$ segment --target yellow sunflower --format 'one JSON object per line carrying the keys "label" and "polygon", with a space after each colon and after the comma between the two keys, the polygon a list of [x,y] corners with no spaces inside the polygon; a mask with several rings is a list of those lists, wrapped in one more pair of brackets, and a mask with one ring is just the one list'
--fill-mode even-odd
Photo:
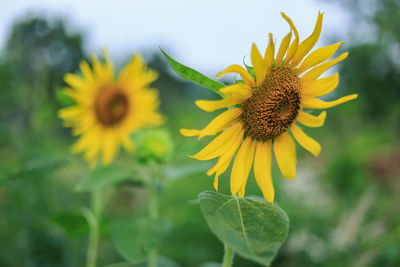
{"label": "yellow sunflower", "polygon": [[81,62],[80,67],[82,75],[66,74],[64,79],[69,86],[62,91],[76,101],[76,105],[59,110],[59,117],[63,119],[64,126],[73,128],[73,134],[81,136],[71,148],[74,153],[84,153],[85,158],[92,166],[96,164],[99,154],[102,153],[102,164],[109,164],[115,157],[121,145],[128,151],[134,151],[134,145],[130,138],[130,134],[146,126],[157,126],[163,122],[163,116],[157,112],[160,104],[157,90],[149,88],[150,83],[156,80],[158,76],[157,72],[148,69],[145,63],[139,55],[133,56],[131,60],[115,79],[112,63],[107,53],[103,51],[104,63],[95,56],[91,56],[92,69],[86,61]]}
{"label": "yellow sunflower", "polygon": [[[336,73],[326,78],[319,78],[321,74],[348,56],[347,51],[334,59],[328,61],[343,42],[320,48],[308,54],[319,39],[322,24],[323,14],[319,12],[314,32],[306,39],[299,44],[299,34],[291,19],[281,12],[284,19],[289,23],[291,30],[283,39],[276,53],[272,35],[269,33],[269,44],[263,57],[254,43],[251,50],[251,62],[253,66],[249,71],[238,65],[231,65],[216,76],[219,77],[228,73],[237,73],[241,75],[243,82],[224,87],[220,91],[225,97],[221,100],[212,101],[202,100],[195,101],[198,107],[208,112],[224,108],[229,108],[219,115],[202,130],[181,129],[181,133],[186,136],[196,136],[200,138],[222,132],[202,150],[192,157],[199,160],[207,160],[218,158],[216,165],[207,172],[208,176],[215,173],[214,186],[218,191],[218,177],[225,172],[236,153],[231,171],[230,188],[233,195],[244,196],[246,183],[252,166],[254,171],[256,181],[267,201],[274,202],[274,189],[271,174],[271,165],[272,149],[282,174],[285,178],[294,179],[296,175],[296,149],[293,138],[307,150],[316,156],[320,153],[321,147],[319,143],[307,135],[297,123],[310,127],[319,127],[323,125],[326,117],[325,110],[315,117],[304,109],[326,109],[357,98],[356,94],[349,95],[330,102],[324,101],[318,98],[331,92],[337,87],[340,76]],[[293,31],[295,39],[291,41]]]}

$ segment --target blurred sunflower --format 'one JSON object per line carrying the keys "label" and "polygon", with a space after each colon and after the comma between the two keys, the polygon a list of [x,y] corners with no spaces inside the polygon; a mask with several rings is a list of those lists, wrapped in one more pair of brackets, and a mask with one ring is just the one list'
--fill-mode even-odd
{"label": "blurred sunflower", "polygon": [[[331,92],[337,87],[340,76],[336,73],[331,76],[318,79],[320,75],[337,63],[343,60],[348,56],[347,51],[334,59],[327,61],[336,51],[343,42],[320,48],[307,55],[319,39],[322,25],[323,14],[319,13],[314,31],[309,37],[299,44],[299,34],[291,19],[281,12],[284,19],[289,23],[291,30],[283,39],[275,57],[275,47],[272,34],[269,34],[269,44],[263,57],[254,43],[251,50],[251,60],[253,67],[244,68],[238,65],[231,65],[216,76],[220,77],[228,73],[239,73],[243,79],[236,84],[224,87],[220,91],[225,97],[221,100],[212,101],[202,100],[195,101],[198,107],[209,112],[224,108],[229,108],[213,120],[202,130],[181,129],[181,133],[186,136],[197,136],[202,137],[222,132],[202,150],[192,157],[199,160],[207,160],[218,158],[216,165],[207,172],[208,176],[215,173],[214,186],[218,191],[218,177],[225,172],[236,153],[232,168],[230,182],[231,193],[235,195],[244,196],[247,179],[253,164],[255,178],[266,200],[273,202],[274,198],[274,190],[271,174],[271,163],[272,147],[279,167],[284,177],[292,179],[296,178],[296,148],[292,137],[307,150],[316,156],[320,153],[321,147],[319,143],[304,133],[297,123],[310,127],[319,127],[323,125],[326,117],[325,110],[317,116],[308,113],[303,109],[323,109],[332,107],[356,98],[356,94],[349,95],[330,102],[324,101],[318,98]],[[295,39],[291,41],[293,31]]]}
{"label": "blurred sunflower", "polygon": [[114,79],[114,72],[112,63],[107,53],[103,51],[104,62],[100,61],[97,56],[91,56],[92,69],[86,61],[81,62],[80,67],[82,75],[66,74],[64,79],[69,86],[62,91],[76,101],[76,105],[59,110],[59,117],[64,120],[64,126],[73,128],[73,135],[80,135],[79,140],[71,147],[74,153],[84,152],[84,156],[91,166],[95,165],[100,153],[102,153],[102,164],[109,164],[115,157],[121,145],[128,151],[134,151],[134,145],[130,138],[130,134],[139,130],[143,127],[160,125],[163,121],[162,115],[157,111],[160,104],[157,91],[149,88],[150,83],[156,80],[158,76],[157,72],[148,69],[141,57],[137,55],[132,58],[116,79]]}

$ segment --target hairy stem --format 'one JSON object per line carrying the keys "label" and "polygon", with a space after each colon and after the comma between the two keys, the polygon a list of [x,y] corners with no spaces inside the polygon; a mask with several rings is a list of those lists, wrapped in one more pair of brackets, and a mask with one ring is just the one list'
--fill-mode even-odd
{"label": "hairy stem", "polygon": [[[159,209],[158,204],[159,206],[158,200],[157,185],[155,177],[150,177],[150,181],[152,181],[148,184],[149,202],[149,217],[152,219],[158,219],[159,217]],[[153,249],[155,250],[151,251],[148,257],[148,267],[156,267],[157,265],[157,260],[158,254],[157,249]],[[154,172],[152,172],[152,175],[154,175]]]}
{"label": "hairy stem", "polygon": [[100,190],[95,190],[91,192],[91,199],[92,211],[84,207],[83,214],[88,222],[89,228],[89,240],[87,254],[87,258],[86,267],[96,267],[98,245],[100,236],[99,231],[99,224],[101,219],[102,213],[102,195]]}
{"label": "hairy stem", "polygon": [[225,244],[224,243],[224,247],[225,253],[223,259],[222,267],[231,267],[232,265],[233,260],[233,256],[234,256],[232,248],[231,248]]}

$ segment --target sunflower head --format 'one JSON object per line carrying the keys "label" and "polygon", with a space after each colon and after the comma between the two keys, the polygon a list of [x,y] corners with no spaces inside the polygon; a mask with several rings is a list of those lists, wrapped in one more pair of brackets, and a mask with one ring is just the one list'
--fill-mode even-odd
{"label": "sunflower head", "polygon": [[151,82],[157,79],[158,74],[154,71],[148,69],[140,56],[135,55],[116,78],[111,61],[107,53],[103,51],[104,63],[95,56],[91,57],[92,68],[85,60],[80,64],[81,74],[65,74],[65,81],[69,86],[62,91],[74,100],[75,104],[59,111],[59,117],[63,119],[64,126],[73,128],[73,134],[80,137],[72,148],[72,152],[79,153],[83,152],[90,165],[94,166],[100,154],[102,154],[102,164],[108,164],[113,160],[121,146],[125,147],[128,151],[134,151],[134,145],[131,140],[130,134],[139,130],[144,127],[161,125],[164,117],[157,111],[160,104],[157,91],[149,87]]}
{"label": "sunflower head", "polygon": [[259,87],[253,88],[253,95],[247,101],[242,104],[242,112],[241,119],[243,122],[243,126],[247,134],[255,139],[262,141],[266,141],[278,136],[287,131],[296,118],[300,109],[300,102],[301,82],[293,70],[287,67],[278,67],[266,75],[265,82]]}
{"label": "sunflower head", "polygon": [[284,177],[292,179],[296,177],[296,148],[293,138],[304,148],[316,156],[320,153],[321,147],[319,143],[307,135],[298,124],[310,127],[319,127],[323,125],[326,117],[325,110],[318,115],[312,115],[312,109],[324,109],[332,107],[356,98],[356,94],[350,95],[328,102],[317,98],[332,92],[338,85],[339,77],[337,73],[324,78],[319,78],[324,72],[347,57],[347,51],[334,59],[330,59],[343,42],[320,48],[310,53],[320,36],[322,25],[323,14],[319,13],[314,30],[310,36],[300,43],[299,34],[291,19],[282,12],[282,16],[288,23],[291,30],[283,39],[277,51],[271,34],[269,34],[269,43],[263,57],[254,43],[251,50],[251,59],[252,67],[247,70],[239,65],[231,65],[216,76],[219,77],[228,73],[237,73],[241,75],[243,82],[224,87],[219,91],[224,95],[224,99],[215,101],[201,100],[196,101],[197,106],[206,111],[210,112],[224,108],[229,108],[214,119],[203,130],[194,130],[182,129],[181,134],[188,136],[203,136],[220,134],[201,151],[192,157],[201,160],[206,160],[218,158],[217,164],[206,173],[210,175],[215,174],[214,186],[218,191],[218,178],[229,166],[233,160],[230,183],[231,193],[235,195],[244,196],[248,176],[253,166],[256,180],[266,200],[272,202],[274,198],[274,191],[271,174],[271,159],[273,153]]}

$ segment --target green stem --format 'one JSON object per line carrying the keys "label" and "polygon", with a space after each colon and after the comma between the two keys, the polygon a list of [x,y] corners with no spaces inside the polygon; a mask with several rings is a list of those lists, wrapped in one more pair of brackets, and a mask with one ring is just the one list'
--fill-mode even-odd
{"label": "green stem", "polygon": [[[159,217],[159,209],[158,204],[159,206],[158,199],[156,179],[154,177],[150,177],[151,182],[148,184],[149,202],[149,217],[152,219],[158,219]],[[158,253],[156,249],[152,250],[154,251],[151,251],[148,257],[148,267],[157,267],[157,261]]]}
{"label": "green stem", "polygon": [[88,245],[87,258],[86,267],[96,267],[97,253],[98,249],[99,237],[100,236],[99,231],[99,224],[101,219],[102,213],[102,195],[100,190],[95,190],[91,192],[91,199],[92,211],[86,208],[82,211],[88,223],[89,227],[89,241]]}
{"label": "green stem", "polygon": [[231,248],[225,244],[224,245],[225,253],[223,259],[222,267],[230,267],[232,266],[233,258],[233,252],[232,248]]}

